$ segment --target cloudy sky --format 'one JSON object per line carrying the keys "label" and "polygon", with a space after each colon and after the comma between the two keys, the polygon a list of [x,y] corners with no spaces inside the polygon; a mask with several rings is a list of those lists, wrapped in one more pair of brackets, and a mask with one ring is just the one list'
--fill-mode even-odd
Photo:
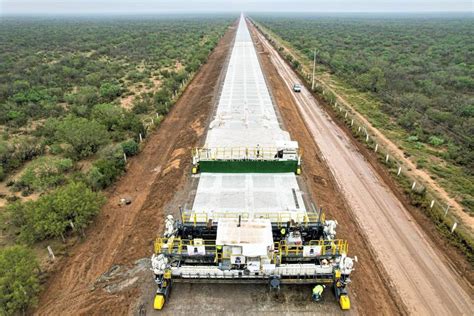
{"label": "cloudy sky", "polygon": [[96,13],[115,13],[126,14],[172,12],[211,12],[242,11],[247,12],[256,11],[291,12],[297,11],[310,12],[437,12],[450,11],[473,12],[473,6],[474,0],[0,0],[0,14],[55,14],[64,13],[73,14]]}

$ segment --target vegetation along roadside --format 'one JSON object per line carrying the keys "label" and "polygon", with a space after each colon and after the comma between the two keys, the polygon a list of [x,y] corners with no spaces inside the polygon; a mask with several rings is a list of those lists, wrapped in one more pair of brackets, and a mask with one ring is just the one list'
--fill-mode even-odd
{"label": "vegetation along roadside", "polygon": [[58,245],[55,250],[67,247],[68,241],[84,234],[84,230],[104,204],[104,196],[100,191],[111,185],[126,170],[126,158],[138,154],[141,140],[151,128],[158,126],[181,92],[210,53],[234,18],[229,16],[170,16],[140,19],[128,18],[108,18],[104,19],[84,18],[67,19],[57,18],[4,18],[0,23],[0,156],[0,212],[2,227],[0,239],[0,308],[1,314],[13,314],[35,304],[41,281],[48,267],[46,245]]}
{"label": "vegetation along roadside", "polygon": [[[454,19],[447,17],[426,18],[386,16],[337,17],[323,16],[261,16],[254,17],[257,26],[295,69],[305,78],[310,87],[314,53],[316,52],[316,79],[315,92],[320,94],[329,104],[337,104],[341,98],[352,106],[340,113],[341,119],[351,125],[351,119],[344,112],[354,109],[398,147],[408,161],[413,162],[414,168],[421,169],[429,175],[430,180],[440,184],[462,208],[463,215],[468,218],[473,214],[473,178],[472,142],[474,115],[468,111],[472,108],[472,53],[470,48],[460,44],[474,31],[474,22],[468,18]],[[401,177],[394,177],[409,196],[413,204],[421,208],[435,223],[440,232],[464,253],[472,264],[472,227],[465,226],[452,233],[453,225],[460,220],[452,215],[452,211],[446,216],[447,204],[437,203],[432,207],[431,201],[438,198],[435,192],[428,192],[425,187],[418,185],[416,190],[412,190],[413,180],[411,167],[404,170]],[[359,129],[361,140],[375,151],[375,141],[368,141]],[[397,167],[390,159],[386,164],[397,174]],[[378,148],[379,159],[385,163],[386,155]],[[465,31],[461,34],[455,30],[460,27]],[[421,58],[428,51],[430,58]]]}

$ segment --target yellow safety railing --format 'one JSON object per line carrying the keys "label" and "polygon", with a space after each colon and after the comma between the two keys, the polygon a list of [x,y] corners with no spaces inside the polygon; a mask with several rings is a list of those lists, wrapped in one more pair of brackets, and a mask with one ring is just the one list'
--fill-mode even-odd
{"label": "yellow safety railing", "polygon": [[[230,258],[231,253],[225,253],[215,244],[215,240],[191,239],[173,238],[158,238],[155,240],[154,249],[155,253],[160,253],[180,255],[180,254],[187,253],[187,246],[204,246],[206,254],[215,255],[215,262],[219,262],[223,259]],[[348,244],[347,240],[335,239],[337,240],[312,240],[304,245],[305,246],[321,246],[321,256],[330,255],[334,256],[348,253]],[[270,253],[271,260],[274,262],[277,255],[280,260],[284,256],[303,256],[303,250],[303,245],[290,245],[284,240],[278,242],[274,242],[274,253]]]}
{"label": "yellow safety railing", "polygon": [[[273,223],[277,223],[278,227],[286,226],[287,223],[292,221],[295,223],[304,224],[305,226],[319,221],[324,222],[325,220],[325,215],[323,212],[320,217],[318,213],[303,213],[281,212],[255,212],[253,214],[254,218],[261,219],[268,219]],[[195,225],[198,223],[206,223],[211,219],[215,221],[225,218],[232,218],[236,219],[240,216],[244,221],[250,218],[250,212],[213,212],[209,214],[206,212],[199,212],[187,211],[182,213],[182,219],[183,223],[192,223]]]}
{"label": "yellow safety railing", "polygon": [[193,239],[184,239],[172,237],[170,238],[156,238],[154,245],[154,249],[155,253],[180,254],[187,251],[187,246],[205,246],[206,254],[216,254],[216,247],[215,240]]}
{"label": "yellow safety railing", "polygon": [[[347,240],[342,240],[339,239],[335,240],[312,240],[304,246],[321,246],[321,255],[332,255],[348,254],[348,244]],[[278,249],[278,253],[282,256],[286,256],[291,255],[298,256],[303,255],[303,245],[289,245],[283,240],[279,242],[275,242],[275,249]]]}
{"label": "yellow safety railing", "polygon": [[[253,159],[272,160],[277,159],[276,155],[277,155],[280,148],[272,147],[198,147],[192,149],[192,157],[201,160],[210,160],[233,159]],[[301,158],[302,154],[302,150],[296,147],[295,151],[298,158]]]}
{"label": "yellow safety railing", "polygon": [[213,212],[211,217],[208,213],[200,212],[184,212],[182,215],[182,219],[183,223],[192,223],[195,225],[198,223],[206,223],[212,219],[233,218],[237,218],[241,215],[241,219],[245,220],[249,218],[249,212]]}

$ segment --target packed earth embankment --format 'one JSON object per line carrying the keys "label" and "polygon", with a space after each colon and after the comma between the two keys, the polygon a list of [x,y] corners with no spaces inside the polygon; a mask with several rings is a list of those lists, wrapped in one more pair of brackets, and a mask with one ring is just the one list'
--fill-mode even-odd
{"label": "packed earth embankment", "polygon": [[[366,246],[373,249],[377,260],[370,263],[386,271],[385,282],[391,285],[393,298],[399,295],[407,313],[436,313],[442,310],[446,313],[461,314],[473,309],[471,297],[473,291],[466,287],[455,268],[452,267],[440,248],[421,229],[411,215],[407,208],[362,154],[354,140],[341,129],[325,111],[307,89],[303,89],[301,93],[293,94],[299,110],[313,138],[318,145],[324,158],[352,212],[354,218],[367,238]],[[294,82],[298,82],[299,78],[290,67],[262,35],[258,33],[258,38],[265,47],[280,76],[284,79],[288,91]]]}
{"label": "packed earth embankment", "polygon": [[[182,187],[191,162],[189,149],[198,144],[212,111],[212,101],[219,84],[219,76],[235,34],[235,26],[229,28],[209,57],[157,130],[148,137],[141,153],[129,161],[126,174],[106,192],[108,201],[92,225],[86,232],[86,239],[72,247],[60,261],[45,284],[35,313],[41,315],[76,315],[80,314],[109,315],[129,314],[134,312],[136,299],[139,295],[138,278],[132,277],[122,284],[123,291],[114,291],[109,287],[104,288],[98,285],[106,272],[119,265],[131,265],[141,258],[149,257],[155,237],[162,228],[164,217],[164,207]],[[119,206],[118,201],[125,196],[131,197],[132,203],[126,206]],[[148,267],[144,267],[145,272],[149,272]]]}

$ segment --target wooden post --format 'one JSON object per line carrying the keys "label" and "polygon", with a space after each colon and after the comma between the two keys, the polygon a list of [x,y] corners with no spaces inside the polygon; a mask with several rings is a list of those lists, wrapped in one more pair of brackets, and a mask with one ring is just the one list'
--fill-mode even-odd
{"label": "wooden post", "polygon": [[435,201],[436,200],[432,200],[430,204],[430,209],[432,209],[434,205]]}
{"label": "wooden post", "polygon": [[444,217],[446,217],[450,207],[448,204],[447,207],[446,206]]}
{"label": "wooden post", "polygon": [[452,227],[451,232],[452,234],[454,232],[458,224],[459,223],[455,222]]}
{"label": "wooden post", "polygon": [[351,121],[351,128],[353,126],[354,120],[353,118]]}
{"label": "wooden post", "polygon": [[387,154],[386,157],[385,162],[388,163],[389,159],[389,154]]}
{"label": "wooden post", "polygon": [[399,176],[401,172],[401,165],[398,169],[397,176]]}
{"label": "wooden post", "polygon": [[53,260],[55,260],[55,256],[53,252],[51,247],[49,246],[47,246],[47,250],[49,254],[49,257]]}
{"label": "wooden post", "polygon": [[414,190],[416,186],[416,181],[414,181],[412,185],[411,189]]}
{"label": "wooden post", "polygon": [[375,153],[377,153],[378,149],[378,144],[376,144],[374,150]]}

